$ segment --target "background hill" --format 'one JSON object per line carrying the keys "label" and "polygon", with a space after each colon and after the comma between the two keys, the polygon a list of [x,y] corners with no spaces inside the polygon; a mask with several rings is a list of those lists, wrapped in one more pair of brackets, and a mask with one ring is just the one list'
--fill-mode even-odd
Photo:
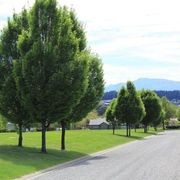
{"label": "background hill", "polygon": [[[136,86],[137,90],[144,89],[149,89],[158,91],[162,90],[163,91],[167,91],[180,90],[180,81],[175,81],[163,79],[153,79],[145,78],[141,78],[132,82],[136,85],[134,86]],[[119,90],[122,86],[126,84],[127,83],[120,83],[116,84],[108,85],[105,87],[105,92],[112,91],[119,91]]]}

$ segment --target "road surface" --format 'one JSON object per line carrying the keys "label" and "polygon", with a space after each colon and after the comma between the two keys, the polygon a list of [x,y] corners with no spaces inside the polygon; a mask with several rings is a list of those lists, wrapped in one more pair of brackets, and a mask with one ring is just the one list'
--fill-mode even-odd
{"label": "road surface", "polygon": [[147,138],[124,145],[106,153],[102,153],[96,156],[90,157],[86,159],[73,162],[68,165],[62,166],[53,170],[27,178],[33,180],[180,180],[180,131],[166,131],[164,133]]}

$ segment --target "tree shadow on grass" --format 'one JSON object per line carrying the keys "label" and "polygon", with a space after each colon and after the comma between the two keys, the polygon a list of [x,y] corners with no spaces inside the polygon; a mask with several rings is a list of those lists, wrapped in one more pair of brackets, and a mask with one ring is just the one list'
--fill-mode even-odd
{"label": "tree shadow on grass", "polygon": [[[3,169],[3,165],[5,170],[6,167],[6,162],[10,162],[12,167],[16,168],[20,168],[17,166],[23,166],[28,169],[29,168],[30,169],[29,172],[30,173],[33,171],[37,171],[55,165],[68,161],[84,156],[88,155],[87,154],[79,152],[71,151],[67,151],[63,152],[59,150],[49,149],[48,148],[48,153],[44,154],[41,153],[39,148],[24,147],[22,148],[16,146],[10,145],[0,145],[0,160],[3,160],[2,163],[5,161],[5,163],[1,165]],[[20,176],[25,174],[21,173],[23,174],[19,174]],[[28,171],[29,170],[27,170],[26,175]]]}
{"label": "tree shadow on grass", "polygon": [[[0,172],[7,173],[6,171],[7,167],[6,162],[10,162],[11,166],[15,172],[16,172],[20,170],[22,171],[14,174],[11,171],[11,176],[9,176],[10,180],[12,177],[12,179],[26,175],[36,171],[43,170],[42,172],[49,172],[53,169],[49,168],[50,167],[57,165],[59,166],[53,167],[54,171],[64,168],[79,166],[88,165],[94,162],[91,161],[100,160],[106,158],[106,156],[104,155],[91,156],[87,154],[79,152],[71,151],[63,151],[51,149],[48,149],[48,153],[47,154],[43,154],[41,153],[39,148],[24,147],[22,148],[16,146],[10,145],[0,145],[0,160],[6,161],[4,162],[6,163],[2,164]],[[72,162],[68,162],[69,161],[77,159],[78,158],[82,158],[77,161]],[[67,163],[62,166],[57,164],[65,163],[63,162],[67,162]],[[25,171],[20,169],[26,169]]]}

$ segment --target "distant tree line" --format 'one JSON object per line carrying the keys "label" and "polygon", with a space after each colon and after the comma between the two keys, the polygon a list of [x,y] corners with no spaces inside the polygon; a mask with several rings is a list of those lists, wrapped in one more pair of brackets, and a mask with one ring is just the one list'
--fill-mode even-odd
{"label": "distant tree line", "polygon": [[105,92],[102,98],[102,100],[110,100],[114,98],[118,98],[117,97],[118,92],[116,91],[108,91],[110,92]]}
{"label": "distant tree line", "polygon": [[178,91],[179,90],[175,90],[173,91],[155,91],[158,96],[161,97],[165,96],[169,101],[171,101],[175,99],[176,100],[180,100],[180,90]]}
{"label": "distant tree line", "polygon": [[[172,91],[154,91],[159,97],[163,97],[164,96],[170,101],[174,100],[172,99],[179,100],[180,100],[180,91],[176,90]],[[110,92],[105,92],[103,96],[102,100],[110,100],[117,97],[117,93],[118,95],[117,91],[108,91]]]}

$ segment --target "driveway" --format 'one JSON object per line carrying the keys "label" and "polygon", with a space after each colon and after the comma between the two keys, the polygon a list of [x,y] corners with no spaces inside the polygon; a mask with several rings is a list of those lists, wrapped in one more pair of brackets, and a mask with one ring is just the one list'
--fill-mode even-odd
{"label": "driveway", "polygon": [[43,173],[37,174],[23,179],[36,180],[180,180],[180,131],[166,131],[166,132],[137,141],[132,142],[121,146],[112,150],[94,155],[94,156],[86,158],[76,161],[62,165],[51,170],[44,171]]}

